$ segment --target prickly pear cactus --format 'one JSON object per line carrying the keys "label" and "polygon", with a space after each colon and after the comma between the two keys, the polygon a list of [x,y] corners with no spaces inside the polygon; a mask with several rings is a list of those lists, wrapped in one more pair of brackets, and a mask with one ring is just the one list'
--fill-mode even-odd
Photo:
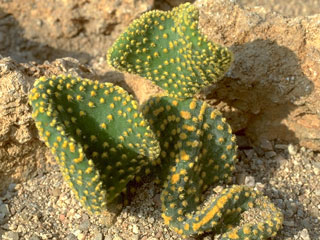
{"label": "prickly pear cactus", "polygon": [[207,40],[198,30],[198,22],[199,14],[197,9],[189,3],[187,3],[167,12],[155,10],[146,13],[132,23],[114,44],[107,54],[109,64],[119,70],[137,74],[150,80],[165,90],[171,97],[191,97],[201,88],[217,81],[221,78],[229,67],[232,60],[232,54],[228,49],[215,44]]}
{"label": "prickly pear cactus", "polygon": [[[236,143],[230,127],[220,113],[202,101],[195,99],[180,100],[168,97],[157,97],[149,100],[143,107],[143,113],[149,121],[160,142],[161,150],[160,156],[163,175],[158,179],[164,181],[164,189],[161,195],[163,213],[162,215],[165,222],[181,235],[188,236],[214,230],[225,234],[221,239],[242,239],[267,238],[273,236],[281,226],[281,215],[271,202],[264,201],[264,205],[260,203],[262,195],[247,187],[234,185],[226,189],[214,199],[205,200],[204,192],[211,186],[232,181],[231,174],[234,168],[234,162],[236,158]],[[240,213],[255,207],[271,209],[269,216],[262,221],[254,223],[249,223],[237,228]],[[230,231],[223,226],[227,223],[235,227]]]}
{"label": "prickly pear cactus", "polygon": [[33,116],[41,137],[56,157],[65,178],[83,205],[92,211],[98,212],[105,208],[107,203],[114,201],[126,187],[127,183],[137,175],[143,166],[154,163],[159,154],[159,144],[143,116],[137,110],[138,106],[136,101],[123,89],[110,83],[101,83],[92,80],[76,78],[69,76],[54,76],[50,78],[41,78],[37,80],[29,96],[30,103],[33,108]]}
{"label": "prickly pear cactus", "polygon": [[[155,173],[157,182],[162,183],[164,188],[161,197],[164,222],[181,235],[186,236],[195,235],[210,231],[220,235],[220,239],[266,239],[275,235],[282,225],[282,214],[270,201],[259,192],[245,186],[230,185],[218,193],[205,195],[213,186],[231,184],[237,147],[230,127],[219,112],[204,102],[193,97],[199,89],[220,79],[228,68],[232,60],[232,55],[230,51],[207,40],[198,30],[198,10],[188,2],[168,12],[152,11],[145,14],[133,22],[115,43],[108,53],[108,63],[119,70],[140,75],[149,79],[167,91],[167,96],[150,98],[141,108],[143,114],[138,111],[138,104],[128,93],[121,88],[111,84],[65,76],[38,79],[30,95],[30,103],[33,108],[33,115],[41,137],[51,149],[61,167],[64,176],[84,206],[92,211],[101,212],[107,204],[117,200],[121,193],[126,191],[131,181],[151,172]],[[263,214],[259,214],[255,209],[262,209]],[[247,222],[245,215],[252,215]]]}

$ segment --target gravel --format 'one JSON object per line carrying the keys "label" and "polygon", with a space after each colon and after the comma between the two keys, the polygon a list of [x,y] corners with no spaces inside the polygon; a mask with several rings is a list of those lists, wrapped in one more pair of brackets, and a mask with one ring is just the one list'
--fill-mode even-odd
{"label": "gravel", "polygon": [[[54,166],[52,171],[23,183],[9,186],[7,190],[0,198],[0,235],[4,239],[55,239],[82,240],[86,239],[103,240],[129,240],[182,239],[178,235],[165,226],[161,218],[160,188],[152,182],[147,182],[140,187],[129,205],[123,208],[119,215],[114,218],[112,223],[108,223],[105,217],[90,214],[81,207],[67,186],[63,181],[58,166]],[[301,239],[305,240],[312,239],[320,239],[320,184],[320,176],[319,172],[320,162],[320,154],[304,148],[300,149],[296,146],[277,143],[271,143],[276,155],[272,157],[261,156],[255,151],[256,147],[239,151],[240,160],[237,164],[234,180],[240,183],[255,187],[269,197],[274,204],[281,208],[284,214],[284,226],[275,239]],[[196,239],[214,239],[210,236],[203,236]],[[267,153],[270,148],[263,147]]]}

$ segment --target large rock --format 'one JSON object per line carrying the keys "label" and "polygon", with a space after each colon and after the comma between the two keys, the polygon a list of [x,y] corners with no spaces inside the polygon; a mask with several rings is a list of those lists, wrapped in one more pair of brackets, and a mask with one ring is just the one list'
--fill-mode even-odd
{"label": "large rock", "polygon": [[62,0],[42,2],[42,1],[29,0],[27,1],[0,1],[0,26],[0,50],[6,50],[6,55],[13,56],[17,59],[25,61],[35,60],[38,61],[51,60],[62,57],[74,57],[78,59],[82,62],[88,62],[92,56],[105,55],[107,49],[132,20],[144,12],[151,10],[154,4],[154,0],[95,0],[91,1],[83,0]]}
{"label": "large rock", "polygon": [[49,171],[53,159],[46,146],[39,139],[37,131],[31,116],[31,108],[28,104],[28,93],[33,85],[34,79],[44,75],[47,76],[70,73],[76,76],[80,76],[95,79],[95,74],[85,66],[80,64],[78,60],[70,58],[58,59],[51,63],[47,62],[41,65],[29,64],[18,64],[10,58],[2,58],[0,57],[0,150],[0,193],[12,182],[17,182],[26,180],[33,176],[42,172]]}
{"label": "large rock", "polygon": [[319,79],[320,73],[320,14],[307,17],[286,18],[261,8],[243,9],[233,1],[217,0],[199,0],[194,3],[200,8],[200,27],[203,33],[207,35],[210,40],[230,47],[234,54],[234,62],[225,79],[215,87],[206,91],[207,96],[213,99],[213,103],[221,108],[227,115],[236,131],[244,132],[257,142],[263,139],[278,139],[300,144],[311,149],[320,150],[320,83]]}

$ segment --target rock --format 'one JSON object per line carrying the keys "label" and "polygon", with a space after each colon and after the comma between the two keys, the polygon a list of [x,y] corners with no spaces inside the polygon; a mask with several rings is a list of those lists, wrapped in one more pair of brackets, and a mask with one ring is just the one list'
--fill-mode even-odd
{"label": "rock", "polygon": [[244,150],[244,152],[248,159],[251,160],[256,154],[254,150],[255,149],[246,149],[248,150]]}
{"label": "rock", "polygon": [[78,239],[73,233],[69,233],[66,238],[68,240],[78,240]]}
{"label": "rock", "polygon": [[87,219],[83,221],[82,222],[79,226],[79,228],[78,226],[79,230],[83,231],[87,231],[89,228],[91,223],[90,223],[89,219]]}
{"label": "rock", "polygon": [[245,185],[250,187],[254,187],[255,185],[255,180],[253,176],[246,176],[244,182]]}
{"label": "rock", "polygon": [[297,153],[297,147],[291,144],[289,144],[288,147],[288,151],[290,155],[296,155]]}
{"label": "rock", "polygon": [[264,154],[266,158],[271,158],[276,156],[277,155],[276,152],[272,151],[267,151],[269,152],[265,152],[265,154]]}
{"label": "rock", "polygon": [[138,233],[140,232],[138,226],[134,224],[133,226],[132,224],[132,232],[136,234],[140,234]]}
{"label": "rock", "polygon": [[7,232],[3,235],[3,240],[19,240],[19,234],[16,232],[9,231]]}
{"label": "rock", "polygon": [[268,139],[261,139],[260,142],[260,146],[263,150],[268,151],[272,151],[273,149],[273,147],[271,143]]}
{"label": "rock", "polygon": [[103,240],[103,236],[102,233],[98,232],[96,233],[95,234],[93,239],[96,240]]}
{"label": "rock", "polygon": [[310,238],[308,230],[305,228],[299,232],[299,235],[302,240],[310,240]]}
{"label": "rock", "polygon": [[36,235],[32,235],[29,240],[40,240],[40,238]]}
{"label": "rock", "polygon": [[120,235],[115,235],[112,240],[122,240],[124,239],[119,236]]}
{"label": "rock", "polygon": [[[67,0],[62,2],[49,2],[45,5],[37,2],[33,2],[25,1],[21,4],[9,0],[7,4],[1,4],[1,9],[12,17],[11,28],[6,29],[3,36],[8,38],[5,42],[7,48],[14,50],[18,45],[25,52],[31,49],[34,51],[27,57],[33,60],[52,60],[64,56],[71,56],[75,57],[83,62],[89,61],[92,55],[100,54],[104,56],[106,51],[116,38],[128,25],[133,19],[152,8],[154,4],[154,0],[139,0],[135,1],[129,0],[120,1],[116,0],[88,1]],[[23,37],[16,33],[22,28],[24,32]],[[18,53],[20,59],[23,57],[23,53]],[[27,39],[37,39],[36,43]],[[40,43],[46,43],[41,45]]]}
{"label": "rock", "polygon": [[42,75],[47,76],[70,73],[76,76],[86,77],[95,79],[96,78],[92,70],[81,64],[78,60],[70,58],[58,59],[51,63],[37,64],[30,63],[26,64],[18,64],[9,57],[0,59],[0,131],[0,192],[7,188],[11,183],[12,190],[15,182],[24,181],[39,173],[44,170],[48,171],[52,163],[52,155],[43,142],[40,141],[31,114],[31,107],[27,104],[28,99],[27,95],[33,85],[34,80]]}
{"label": "rock", "polygon": [[5,216],[9,216],[10,214],[9,206],[7,204],[3,204],[1,205],[0,206],[0,213],[4,214]]}
{"label": "rock", "polygon": [[230,115],[232,125],[245,119],[251,119],[246,122],[242,122],[242,131],[254,142],[258,142],[262,139],[272,140],[277,139],[292,142],[316,150],[320,150],[320,118],[319,114],[320,108],[319,98],[320,94],[320,85],[318,80],[320,75],[320,64],[315,60],[320,58],[320,30],[318,26],[320,14],[308,17],[286,18],[258,7],[243,9],[235,1],[213,0],[197,0],[194,4],[200,8],[200,19],[199,23],[201,31],[212,41],[230,47],[234,54],[234,61],[230,70],[224,80],[220,81],[210,95],[215,96],[217,102],[224,101],[229,107],[238,109],[237,117]]}
{"label": "rock", "polygon": [[288,221],[284,220],[283,224],[288,227],[294,227],[295,226],[295,222],[292,220]]}

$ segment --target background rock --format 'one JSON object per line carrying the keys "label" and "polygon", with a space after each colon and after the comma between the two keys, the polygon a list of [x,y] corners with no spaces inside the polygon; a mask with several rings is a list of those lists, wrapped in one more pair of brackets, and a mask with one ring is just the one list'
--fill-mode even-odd
{"label": "background rock", "polygon": [[43,75],[48,76],[54,74],[71,73],[77,76],[96,78],[91,70],[80,64],[78,60],[70,58],[58,59],[51,63],[47,62],[41,65],[31,64],[19,64],[15,62],[10,58],[0,58],[0,129],[0,193],[12,182],[24,181],[44,171],[49,171],[52,162],[52,158],[46,146],[39,140],[37,131],[31,116],[31,107],[27,104],[28,99],[27,94],[33,85],[34,79]]}
{"label": "background rock", "polygon": [[7,48],[6,54],[12,56],[21,61],[35,60],[37,61],[52,60],[58,57],[74,57],[78,59],[82,62],[88,62],[94,56],[102,54],[105,55],[107,50],[116,38],[132,20],[144,12],[151,10],[154,4],[154,0],[105,0],[99,1],[95,0],[91,1],[83,0],[67,0],[49,1],[44,4],[40,1],[33,0],[27,1],[0,1],[0,19],[3,18],[0,28],[4,34],[0,34],[0,39],[5,38],[5,45],[0,44],[0,48]]}
{"label": "background rock", "polygon": [[255,141],[263,139],[279,139],[299,144],[315,150],[320,150],[320,104],[319,100],[320,94],[319,82],[320,68],[320,15],[306,17],[286,18],[258,7],[249,9],[244,9],[232,1],[216,0],[200,0],[195,3],[200,9],[200,27],[210,40],[230,47],[234,54],[234,63],[224,80],[206,92],[207,97],[214,99],[213,104],[218,106],[228,117],[235,130],[243,132]]}

